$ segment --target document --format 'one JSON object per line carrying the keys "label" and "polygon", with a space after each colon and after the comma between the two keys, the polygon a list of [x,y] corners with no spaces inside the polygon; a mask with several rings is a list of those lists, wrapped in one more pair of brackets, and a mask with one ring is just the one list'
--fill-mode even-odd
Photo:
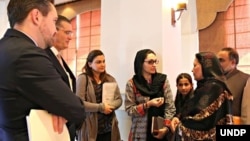
{"label": "document", "polygon": [[68,130],[66,126],[67,125],[64,125],[63,130],[64,131],[60,134],[54,131],[52,121],[52,115],[47,112],[48,111],[42,110],[38,110],[32,109],[30,112],[29,116],[26,116],[27,125],[28,127],[29,141],[70,141],[70,138]]}
{"label": "document", "polygon": [[151,133],[154,135],[157,135],[158,134],[158,130],[164,127],[164,118],[159,116],[155,117],[157,116],[153,116],[152,119]]}
{"label": "document", "polygon": [[113,82],[107,82],[103,84],[102,95],[102,102],[104,103],[108,103],[106,104],[112,103],[112,102],[114,99],[115,92],[117,88],[117,83]]}

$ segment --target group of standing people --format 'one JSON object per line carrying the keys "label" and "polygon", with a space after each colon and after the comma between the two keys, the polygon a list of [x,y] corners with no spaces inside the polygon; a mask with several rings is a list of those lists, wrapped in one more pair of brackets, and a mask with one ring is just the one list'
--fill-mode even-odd
{"label": "group of standing people", "polygon": [[76,135],[79,141],[99,141],[103,140],[120,141],[120,135],[118,127],[118,122],[114,111],[121,106],[122,100],[118,86],[115,89],[113,102],[107,103],[102,103],[102,87],[103,83],[110,82],[116,83],[115,79],[105,71],[105,58],[103,53],[99,50],[94,50],[89,53],[86,63],[83,69],[84,73],[80,75],[76,84],[76,79],[69,67],[61,56],[61,51],[67,48],[72,37],[72,26],[69,20],[65,17],[57,14],[56,10],[53,4],[50,0],[10,0],[7,7],[8,18],[10,23],[11,28],[7,30],[0,42],[0,140],[3,141],[28,141],[29,137],[26,119],[31,109],[39,109],[47,111],[52,117],[53,130],[59,134],[62,133],[64,124],[66,124],[69,131],[71,141],[75,141]]}
{"label": "group of standing people", "polygon": [[[115,112],[123,103],[118,85],[115,86],[112,102],[106,103],[102,101],[103,84],[108,83],[117,83],[115,78],[106,71],[105,56],[101,50],[92,50],[88,55],[81,74],[76,78],[60,55],[61,51],[67,48],[72,36],[72,27],[69,20],[65,17],[57,14],[55,7],[49,0],[42,0],[38,1],[32,0],[10,0],[7,9],[10,27],[0,41],[0,140],[7,141],[29,141],[26,119],[31,109],[43,109],[52,114],[52,121],[55,132],[62,133],[63,125],[67,125],[70,135],[70,140],[74,141],[76,136],[79,141],[120,141],[121,137]],[[238,53],[231,48],[224,48],[216,55],[211,52],[202,52],[195,54],[192,71],[194,78],[197,82],[197,88],[193,87],[192,77],[187,73],[181,73],[176,80],[177,92],[174,100],[167,75],[156,71],[156,66],[159,62],[155,52],[150,49],[142,49],[137,52],[134,61],[134,75],[127,81],[124,100],[125,110],[131,118],[132,124],[128,139],[130,141],[160,141],[173,140],[177,141],[208,140],[216,140],[216,125],[230,125],[238,123],[248,123],[247,101],[241,100],[250,89],[244,84],[250,85],[249,75],[239,71],[236,67],[239,61]],[[160,117],[164,120],[163,127],[156,131],[152,131],[152,117]]]}
{"label": "group of standing people", "polygon": [[[151,49],[144,49],[137,52],[134,62],[134,69],[135,75],[127,83],[125,97],[125,110],[127,111],[128,115],[132,117],[132,125],[128,140],[131,141],[146,140],[150,141],[171,140],[179,141],[186,140],[184,141],[203,140],[216,140],[216,125],[232,125],[233,123],[232,106],[233,96],[226,84],[223,70],[217,57],[213,52],[201,52],[196,54],[195,57],[192,70],[194,78],[197,82],[197,86],[194,90],[193,86],[192,77],[187,73],[182,73],[178,75],[176,80],[177,92],[175,100],[173,102],[173,97],[168,80],[165,74],[158,73],[156,70],[156,65],[158,62],[156,55]],[[159,116],[165,119],[163,128],[156,133],[152,133],[152,116]]]}

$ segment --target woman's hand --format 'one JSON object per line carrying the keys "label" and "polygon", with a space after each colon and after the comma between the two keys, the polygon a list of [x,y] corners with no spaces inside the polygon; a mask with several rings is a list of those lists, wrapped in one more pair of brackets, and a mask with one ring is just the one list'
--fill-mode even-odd
{"label": "woman's hand", "polygon": [[147,102],[148,108],[154,106],[154,107],[158,107],[162,105],[164,102],[164,98],[163,97],[160,97],[152,99],[151,100]]}
{"label": "woman's hand", "polygon": [[164,127],[156,131],[155,130],[153,136],[158,139],[163,139],[169,130],[167,127]]}
{"label": "woman's hand", "polygon": [[175,117],[171,120],[170,127],[171,131],[174,132],[175,132],[175,130],[180,121],[179,122],[179,118]]}
{"label": "woman's hand", "polygon": [[112,111],[113,113],[114,107],[111,106],[105,103],[104,104],[104,109],[103,113],[106,114],[110,114]]}

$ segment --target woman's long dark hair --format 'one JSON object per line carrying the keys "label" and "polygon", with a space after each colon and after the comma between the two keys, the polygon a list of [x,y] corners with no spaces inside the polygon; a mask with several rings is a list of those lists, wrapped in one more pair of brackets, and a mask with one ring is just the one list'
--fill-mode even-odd
{"label": "woman's long dark hair", "polygon": [[[185,102],[193,96],[194,89],[192,88],[185,97],[184,99],[183,95],[178,91],[178,88],[177,90],[175,100],[176,111],[176,115],[179,115],[177,114],[181,113],[182,108]],[[176,85],[178,85],[180,80],[184,78],[186,78],[189,82],[192,86],[193,85],[192,78],[190,74],[186,73],[181,73],[177,76],[176,81]]]}
{"label": "woman's long dark hair", "polygon": [[[86,61],[86,62],[83,68],[82,67],[82,72],[85,73],[92,78],[94,78],[92,68],[90,67],[89,67],[88,63],[92,63],[94,59],[98,56],[99,56],[103,55],[104,57],[104,55],[102,51],[100,50],[92,50],[88,55]],[[104,72],[100,74],[100,79],[103,83],[106,79],[106,74],[107,76],[106,69]],[[92,79],[94,80],[96,79]]]}

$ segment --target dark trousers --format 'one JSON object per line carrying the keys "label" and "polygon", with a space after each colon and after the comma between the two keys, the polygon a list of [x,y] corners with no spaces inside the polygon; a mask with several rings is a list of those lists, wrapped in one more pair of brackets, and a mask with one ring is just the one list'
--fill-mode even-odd
{"label": "dark trousers", "polygon": [[111,132],[107,132],[109,133],[99,134],[98,133],[97,137],[96,141],[111,141]]}
{"label": "dark trousers", "polygon": [[66,124],[68,128],[69,131],[70,141],[75,141],[76,135],[76,129],[75,124],[73,124],[69,122],[66,123]]}

